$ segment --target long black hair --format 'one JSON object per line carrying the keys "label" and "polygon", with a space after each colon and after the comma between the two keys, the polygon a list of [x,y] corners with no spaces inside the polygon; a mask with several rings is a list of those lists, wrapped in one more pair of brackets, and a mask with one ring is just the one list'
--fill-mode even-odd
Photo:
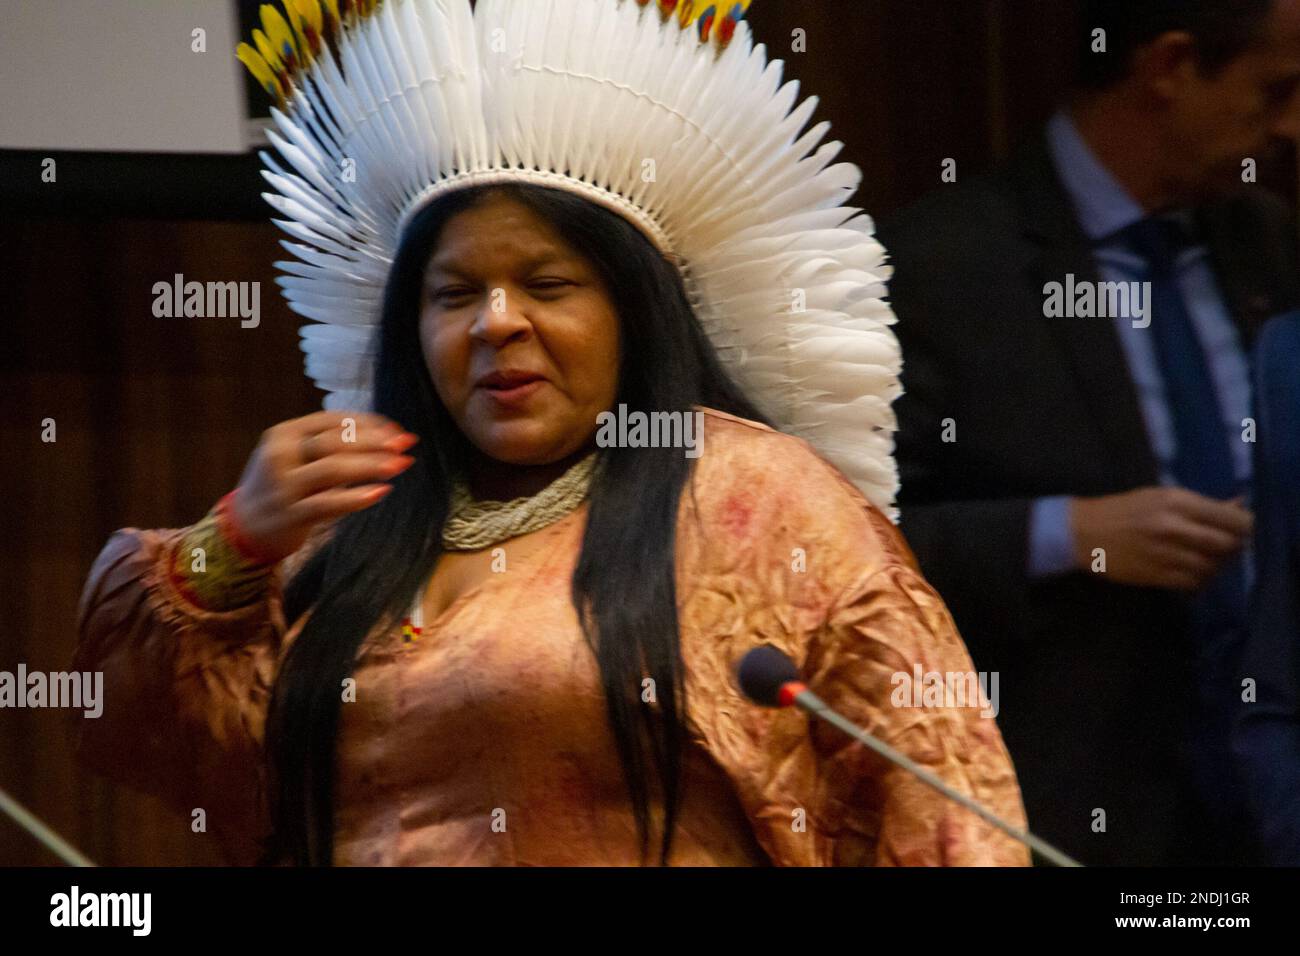
{"label": "long black hair", "polygon": [[[386,285],[378,334],[373,409],[421,437],[410,453],[416,459],[379,503],[338,520],[329,539],[285,586],[285,621],[313,611],[287,654],[273,690],[266,726],[274,828],[262,861],[327,866],[333,859],[333,785],[342,683],[352,672],[360,645],[377,624],[399,621],[438,561],[441,529],[448,513],[451,481],[467,464],[470,447],[437,396],[422,354],[418,323],[425,268],[448,219],[496,192],[524,204],[596,267],[611,295],[620,325],[621,354],[616,401],[633,410],[690,413],[697,404],[771,424],[722,368],[691,307],[680,275],[637,228],[615,213],[567,191],[511,182],[456,190],[417,212],[403,233]],[[651,786],[658,783],[664,809],[660,862],[667,864],[677,814],[685,700],[674,582],[675,534],[679,500],[693,465],[680,448],[600,448],[590,491],[588,520],[570,591],[583,631],[598,661],[612,729],[626,778],[645,863],[650,839]],[[657,706],[642,704],[642,678],[653,679]],[[647,749],[657,774],[651,781]]]}

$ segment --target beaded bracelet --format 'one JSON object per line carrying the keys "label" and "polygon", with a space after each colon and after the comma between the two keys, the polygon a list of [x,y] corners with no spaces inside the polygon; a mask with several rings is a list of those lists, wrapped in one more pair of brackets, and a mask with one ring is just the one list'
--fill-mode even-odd
{"label": "beaded bracelet", "polygon": [[227,541],[248,563],[266,565],[276,563],[277,559],[264,554],[252,543],[242,531],[235,519],[232,510],[232,503],[236,491],[232,490],[222,497],[217,503],[215,509],[219,529]]}
{"label": "beaded bracelet", "polygon": [[253,604],[262,598],[276,561],[266,559],[241,531],[230,512],[231,492],[225,496],[198,522],[189,528],[177,543],[170,562],[170,580],[174,587],[191,603],[203,610],[217,612],[230,611]]}

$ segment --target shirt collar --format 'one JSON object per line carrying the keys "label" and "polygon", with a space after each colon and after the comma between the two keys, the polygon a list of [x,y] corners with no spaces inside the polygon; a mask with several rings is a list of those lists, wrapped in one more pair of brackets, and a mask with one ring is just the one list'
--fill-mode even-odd
{"label": "shirt collar", "polygon": [[1075,208],[1080,226],[1087,237],[1095,242],[1107,238],[1147,216],[1145,210],[1114,177],[1089,147],[1066,111],[1061,110],[1049,121],[1046,132],[1050,151],[1057,173]]}

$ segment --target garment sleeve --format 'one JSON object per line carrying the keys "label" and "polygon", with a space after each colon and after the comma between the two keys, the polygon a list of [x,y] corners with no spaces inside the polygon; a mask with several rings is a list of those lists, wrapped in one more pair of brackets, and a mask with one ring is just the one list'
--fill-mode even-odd
{"label": "garment sleeve", "polygon": [[[1025,827],[1025,815],[1013,766],[996,723],[997,685],[990,674],[986,680],[987,707],[969,682],[979,680],[947,607],[921,575],[915,557],[895,527],[836,472],[812,458],[797,459],[797,448],[788,451],[796,477],[767,484],[746,470],[744,501],[769,503],[747,548],[728,536],[726,519],[735,507],[717,509],[724,518],[703,529],[722,571],[698,584],[687,614],[709,637],[689,660],[695,683],[689,696],[702,744],[728,776],[759,844],[773,864],[787,866],[931,865],[1028,865],[1029,853],[1021,844],[836,728],[796,708],[764,708],[744,699],[736,685],[734,670],[750,649],[768,643],[789,656],[808,688],[839,713],[1017,827]],[[961,685],[951,696],[925,696],[927,676]],[[793,551],[808,555],[807,573],[792,573],[786,557]]]}
{"label": "garment sleeve", "polygon": [[233,862],[254,863],[261,841],[270,830],[262,746],[265,715],[286,631],[281,602],[282,575],[288,561],[272,569],[255,601],[228,611],[207,611],[179,592],[169,573],[174,552],[189,529],[143,530],[128,528],[114,533],[94,563],[81,595],[74,669],[103,673],[103,705],[100,717],[81,719],[77,743],[78,759],[105,777],[156,796],[191,821],[201,809],[207,832],[215,835]]}
{"label": "garment sleeve", "polygon": [[[1014,826],[1024,829],[1025,815],[1013,767],[996,724],[997,685],[992,675],[977,675],[948,610],[913,567],[893,561],[852,586],[829,615],[826,627],[811,638],[803,671],[809,687],[832,708]],[[833,858],[836,865],[1028,865],[1028,851],[1019,843],[912,775],[829,725],[817,720],[809,730],[819,778],[826,783],[817,812],[835,844]]]}

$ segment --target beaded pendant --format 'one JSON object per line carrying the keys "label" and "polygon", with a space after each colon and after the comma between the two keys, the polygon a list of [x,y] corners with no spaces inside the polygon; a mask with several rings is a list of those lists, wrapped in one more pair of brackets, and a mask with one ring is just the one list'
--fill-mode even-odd
{"label": "beaded pendant", "polygon": [[402,620],[401,632],[403,645],[409,645],[418,640],[422,635],[424,621],[423,614],[423,590],[421,589],[417,594],[407,615]]}

